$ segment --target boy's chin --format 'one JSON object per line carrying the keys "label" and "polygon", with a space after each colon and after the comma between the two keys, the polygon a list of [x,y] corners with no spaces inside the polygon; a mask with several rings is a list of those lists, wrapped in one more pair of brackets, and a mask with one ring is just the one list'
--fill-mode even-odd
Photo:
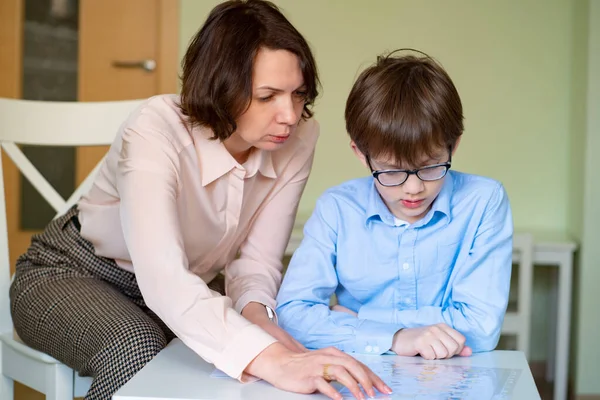
{"label": "boy's chin", "polygon": [[393,213],[396,217],[412,224],[412,223],[416,222],[424,217],[428,211],[430,207],[424,205],[420,207],[416,208],[407,208],[400,205],[397,210]]}

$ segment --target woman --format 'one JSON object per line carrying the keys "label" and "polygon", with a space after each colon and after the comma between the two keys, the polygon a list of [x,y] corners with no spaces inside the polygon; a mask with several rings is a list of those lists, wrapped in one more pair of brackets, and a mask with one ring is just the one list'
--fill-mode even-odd
{"label": "woman", "polygon": [[281,259],[291,231],[299,201],[310,172],[318,131],[310,109],[317,94],[318,76],[309,45],[273,4],[261,0],[235,1],[218,4],[190,44],[183,62],[182,95],[151,97],[124,122],[89,193],[65,215],[51,222],[43,234],[35,236],[27,253],[19,258],[10,294],[13,320],[19,336],[30,346],[47,353],[94,380],[86,399],[107,399],[176,335],[207,361],[241,381],[261,378],[285,390],[307,393],[319,390],[332,398],[342,398],[327,381],[336,378],[361,398],[358,382],[372,395],[374,385],[381,391],[389,390],[368,368],[335,349],[308,352],[270,319],[281,278]]}

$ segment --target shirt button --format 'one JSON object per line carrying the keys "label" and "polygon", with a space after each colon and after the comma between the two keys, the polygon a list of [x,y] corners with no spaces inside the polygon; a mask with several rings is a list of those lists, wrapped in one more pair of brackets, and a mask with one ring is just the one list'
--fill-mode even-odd
{"label": "shirt button", "polygon": [[410,267],[410,266],[408,263],[404,263],[402,267],[403,267],[404,270],[408,270]]}
{"label": "shirt button", "polygon": [[370,353],[370,352],[374,351],[373,350],[372,346],[368,345],[365,347],[365,351]]}
{"label": "shirt button", "polygon": [[379,353],[380,351],[379,347],[378,346],[374,346],[372,350],[373,350],[374,353]]}

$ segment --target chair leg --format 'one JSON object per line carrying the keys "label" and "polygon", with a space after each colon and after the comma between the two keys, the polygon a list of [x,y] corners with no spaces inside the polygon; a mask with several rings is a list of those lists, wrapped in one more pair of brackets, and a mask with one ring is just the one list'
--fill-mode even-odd
{"label": "chair leg", "polygon": [[14,384],[12,380],[12,379],[0,374],[0,399],[13,400],[14,398]]}
{"label": "chair leg", "polygon": [[14,383],[12,379],[8,377],[3,374],[3,368],[2,363],[4,362],[2,356],[3,347],[3,343],[0,342],[0,399],[14,400]]}
{"label": "chair leg", "polygon": [[46,377],[46,385],[47,389],[46,394],[46,400],[73,400],[74,394],[74,377],[73,370],[62,364],[57,364],[49,368]]}

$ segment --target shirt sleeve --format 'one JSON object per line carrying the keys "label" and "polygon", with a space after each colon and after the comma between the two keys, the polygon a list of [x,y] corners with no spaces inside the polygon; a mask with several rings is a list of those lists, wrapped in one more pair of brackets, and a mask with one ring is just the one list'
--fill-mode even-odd
{"label": "shirt sleeve", "polygon": [[294,254],[290,263],[277,298],[277,309],[280,325],[305,346],[309,348],[320,348],[332,346],[349,353],[360,353],[383,354],[391,348],[394,335],[400,328],[398,325],[357,318],[348,314],[329,310],[330,298],[337,288],[338,282],[335,268],[336,262],[337,220],[341,218],[334,198],[326,193],[319,200],[312,215],[305,224],[303,241]]}
{"label": "shirt sleeve", "polygon": [[240,247],[240,256],[228,264],[225,270],[226,293],[233,299],[235,311],[241,312],[249,302],[257,302],[276,310],[275,298],[281,283],[283,266],[282,261],[293,227],[296,216],[298,205],[311,171],[318,132],[318,124],[314,121],[310,121],[308,127],[312,131],[307,134],[298,155],[292,159],[286,173],[291,176],[282,178],[287,181],[282,187],[264,206],[256,216],[249,234]]}
{"label": "shirt sleeve", "polygon": [[135,130],[125,128],[117,174],[117,188],[121,198],[120,211],[124,237],[134,268],[139,287],[146,303],[184,343],[204,359],[234,378],[244,380],[243,370],[260,352],[276,340],[256,326],[251,324],[232,308],[232,300],[210,290],[202,279],[190,271],[180,229],[177,206],[179,161],[177,151],[167,138],[159,132],[148,128]]}
{"label": "shirt sleeve", "polygon": [[444,307],[424,306],[414,310],[404,310],[396,312],[396,322],[407,328],[444,323],[454,328],[466,337],[466,342],[475,352],[490,351],[494,349],[498,342],[508,301],[512,266],[512,245],[513,227],[511,211],[508,199],[503,186],[499,184],[488,203],[466,260],[454,267],[453,275],[450,279],[451,295],[448,305]]}

